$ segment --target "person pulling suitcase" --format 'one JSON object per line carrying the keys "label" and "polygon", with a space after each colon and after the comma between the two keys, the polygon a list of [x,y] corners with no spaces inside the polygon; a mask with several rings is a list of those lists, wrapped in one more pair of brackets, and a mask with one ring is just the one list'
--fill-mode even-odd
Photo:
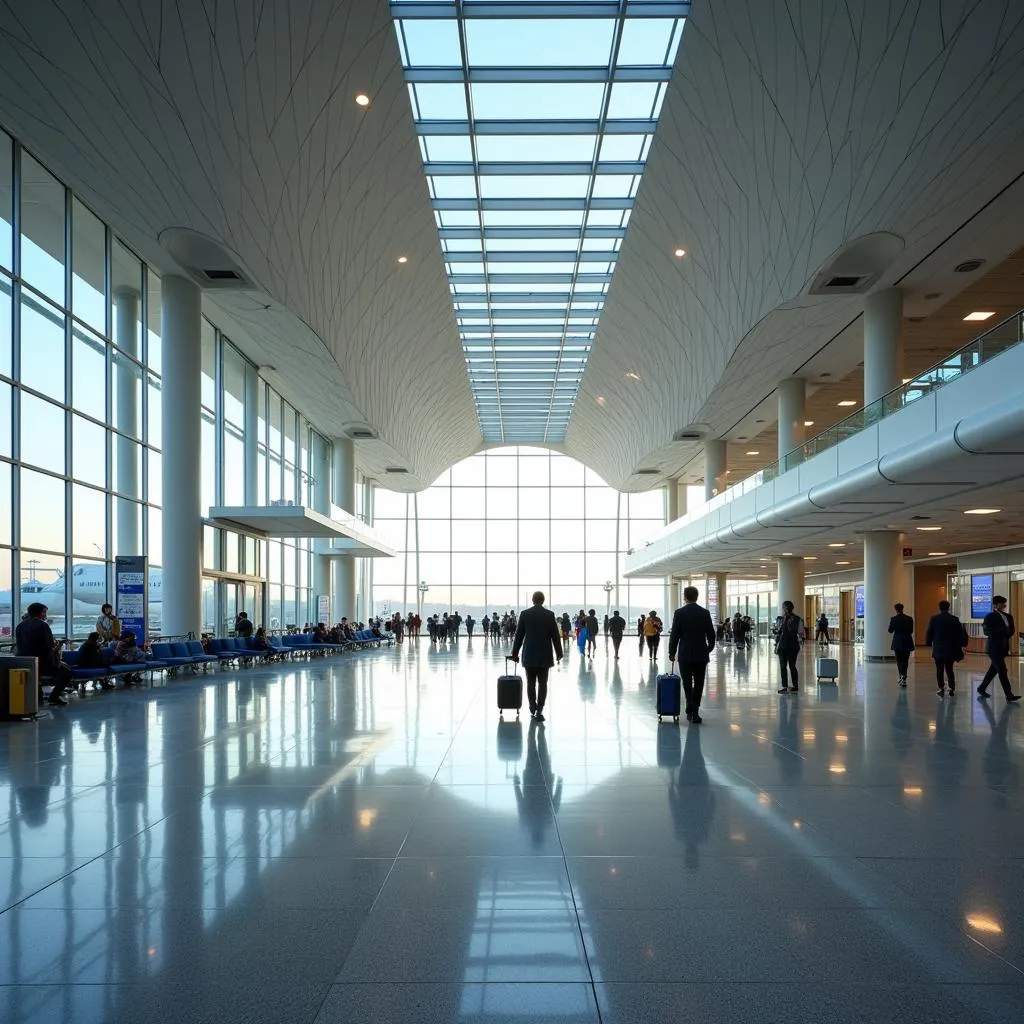
{"label": "person pulling suitcase", "polygon": [[545,599],[544,592],[538,591],[532,595],[533,606],[523,611],[519,617],[512,649],[509,659],[518,663],[522,650],[522,664],[527,676],[527,693],[531,715],[538,721],[544,721],[543,709],[546,702],[549,669],[564,657],[558,624],[553,612],[543,607]]}
{"label": "person pulling suitcase", "polygon": [[702,719],[699,713],[710,655],[716,644],[716,629],[708,611],[698,604],[699,592],[694,586],[688,586],[683,590],[684,605],[675,611],[669,639],[669,659],[674,663],[678,654],[680,675],[685,698],[685,712],[687,720],[694,724],[700,724]]}

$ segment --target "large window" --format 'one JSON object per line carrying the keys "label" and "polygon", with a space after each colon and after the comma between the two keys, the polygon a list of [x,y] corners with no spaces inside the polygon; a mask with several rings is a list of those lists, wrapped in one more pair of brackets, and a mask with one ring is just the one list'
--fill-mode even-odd
{"label": "large window", "polygon": [[374,497],[374,524],[387,544],[398,550],[398,558],[374,560],[373,605],[375,614],[416,608],[421,581],[428,586],[421,606],[425,615],[457,610],[479,619],[484,613],[525,607],[535,589],[545,590],[549,607],[558,612],[594,608],[601,616],[610,607],[633,619],[652,608],[666,611],[663,583],[621,579],[622,555],[664,524],[664,491],[659,490],[635,494],[617,493],[584,465],[564,455],[539,448],[509,447],[490,450],[456,464],[429,488],[416,496],[378,489]]}

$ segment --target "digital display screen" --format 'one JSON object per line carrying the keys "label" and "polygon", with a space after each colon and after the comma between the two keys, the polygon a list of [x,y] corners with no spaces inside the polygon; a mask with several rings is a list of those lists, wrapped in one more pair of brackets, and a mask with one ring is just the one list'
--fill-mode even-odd
{"label": "digital display screen", "polygon": [[983,575],[975,575],[971,577],[971,617],[975,619],[984,618],[992,609],[993,577],[990,573]]}

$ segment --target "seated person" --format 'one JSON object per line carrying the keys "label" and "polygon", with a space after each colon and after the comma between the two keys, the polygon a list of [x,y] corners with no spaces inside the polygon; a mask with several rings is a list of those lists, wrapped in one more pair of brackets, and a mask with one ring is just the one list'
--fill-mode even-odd
{"label": "seated person", "polygon": [[315,643],[329,643],[327,631],[325,626],[322,622],[317,624],[313,633],[313,639]]}
{"label": "seated person", "polygon": [[[132,664],[145,662],[145,652],[137,646],[136,635],[131,630],[124,632],[116,647],[113,662],[115,664]],[[142,681],[141,673],[133,672],[124,676],[125,686],[129,686]]]}
{"label": "seated person", "polygon": [[253,647],[258,650],[268,650],[270,645],[267,636],[265,627],[260,626],[255,633]]}
{"label": "seated person", "polygon": [[[25,616],[15,629],[16,655],[23,657],[35,657],[38,661],[38,668],[41,684],[45,676],[53,681],[53,689],[47,701],[53,705],[66,705],[67,701],[61,696],[62,692],[74,687],[72,672],[60,659],[60,645],[55,639],[46,620],[47,606],[39,602],[34,602],[28,606]],[[43,696],[40,690],[41,701]]]}
{"label": "seated person", "polygon": [[[102,643],[101,633],[93,631],[78,649],[77,667],[88,669],[106,669],[108,662],[108,653]],[[98,680],[103,689],[112,689],[114,685],[109,679]]]}

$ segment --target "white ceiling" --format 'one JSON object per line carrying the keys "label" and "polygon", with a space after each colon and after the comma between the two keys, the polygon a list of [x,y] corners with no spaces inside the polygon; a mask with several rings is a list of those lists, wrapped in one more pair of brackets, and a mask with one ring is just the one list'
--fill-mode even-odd
{"label": "white ceiling", "polygon": [[[388,6],[380,0],[315,0],[290,4],[123,1],[116,9],[62,0],[0,8],[0,119],[157,267],[174,269],[159,237],[168,228],[189,228],[222,242],[258,287],[255,293],[218,292],[209,298],[234,316],[242,349],[277,371],[267,375],[328,434],[362,422],[378,430],[381,442],[359,442],[356,458],[374,476],[396,463],[411,473],[387,484],[415,490],[481,446]],[[882,284],[897,279],[942,244],[955,252],[957,230],[1024,170],[1024,6],[1017,1],[850,0],[840,5],[758,0],[695,0],[652,151],[565,447],[615,486],[641,490],[686,464],[693,449],[670,441],[675,431],[696,421],[725,433],[859,312],[859,299],[806,297],[806,284],[835,251],[856,237],[884,229],[904,239],[904,251]],[[640,466],[659,468],[660,477],[633,477]],[[352,100],[362,90],[374,99],[365,111]]]}

